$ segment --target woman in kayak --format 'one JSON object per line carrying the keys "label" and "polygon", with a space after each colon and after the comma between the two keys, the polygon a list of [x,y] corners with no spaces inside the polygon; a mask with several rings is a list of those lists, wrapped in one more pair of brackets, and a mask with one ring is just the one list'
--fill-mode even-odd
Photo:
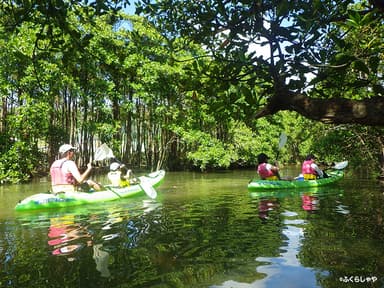
{"label": "woman in kayak", "polygon": [[91,163],[88,163],[86,171],[81,175],[76,164],[72,159],[74,155],[76,148],[69,144],[65,144],[59,147],[59,151],[61,158],[53,162],[50,168],[51,179],[52,183],[52,191],[55,195],[60,192],[75,192],[78,185],[85,183],[91,188],[97,190],[101,189],[99,185],[95,182],[91,180],[85,180],[92,168]]}
{"label": "woman in kayak", "polygon": [[313,154],[308,154],[304,161],[302,165],[302,174],[304,178],[304,180],[312,180],[320,178],[326,178],[327,176],[318,166],[315,162],[316,158]]}
{"label": "woman in kayak", "polygon": [[278,167],[268,163],[268,161],[269,157],[265,154],[261,152],[258,156],[258,164],[257,171],[262,180],[280,180],[279,169]]}

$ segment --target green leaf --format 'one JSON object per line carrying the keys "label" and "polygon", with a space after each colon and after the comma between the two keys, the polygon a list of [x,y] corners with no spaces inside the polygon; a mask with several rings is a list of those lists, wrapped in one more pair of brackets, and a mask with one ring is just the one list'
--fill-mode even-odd
{"label": "green leaf", "polygon": [[363,72],[367,74],[369,74],[370,71],[369,70],[368,66],[361,60],[357,60],[352,63],[352,67],[358,70],[359,71]]}
{"label": "green leaf", "polygon": [[350,64],[354,59],[355,61],[356,57],[351,55],[347,53],[342,52],[335,55],[335,64],[339,65]]}

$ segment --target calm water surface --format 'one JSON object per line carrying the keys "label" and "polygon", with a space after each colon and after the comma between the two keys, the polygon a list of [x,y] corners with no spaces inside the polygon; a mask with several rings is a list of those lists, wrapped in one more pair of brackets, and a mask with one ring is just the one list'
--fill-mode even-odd
{"label": "calm water surface", "polygon": [[[348,176],[337,184],[317,190],[294,190],[266,194],[260,193],[248,193],[246,186],[255,171],[232,171],[228,172],[203,174],[188,172],[168,172],[164,183],[158,189],[159,198],[151,201],[144,196],[132,199],[124,199],[107,203],[47,211],[31,212],[15,212],[13,209],[17,201],[35,193],[48,190],[49,184],[44,179],[29,185],[0,186],[0,287],[159,287],[207,287],[212,288],[227,287],[384,287],[384,207],[383,186],[372,180],[354,179]],[[294,175],[295,171],[285,170],[285,174]]]}

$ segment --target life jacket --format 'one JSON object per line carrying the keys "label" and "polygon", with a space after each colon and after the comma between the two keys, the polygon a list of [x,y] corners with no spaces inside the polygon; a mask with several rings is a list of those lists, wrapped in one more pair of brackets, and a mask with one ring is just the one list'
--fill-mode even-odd
{"label": "life jacket", "polygon": [[130,186],[130,184],[128,180],[122,179],[121,175],[121,171],[110,171],[108,174],[108,178],[110,181],[112,186],[117,187],[125,187]]}
{"label": "life jacket", "polygon": [[52,181],[52,185],[75,185],[76,181],[72,174],[73,173],[67,172],[69,173],[64,173],[62,167],[65,162],[69,160],[65,158],[54,161],[51,166],[50,171]]}
{"label": "life jacket", "polygon": [[257,171],[258,173],[262,179],[273,180],[274,176],[275,176],[277,180],[277,177],[273,171],[266,169],[267,163],[260,163],[262,164],[258,165]]}
{"label": "life jacket", "polygon": [[311,167],[311,163],[312,164],[315,162],[312,160],[305,160],[302,165],[302,174],[310,174],[317,175],[317,174],[314,168]]}
{"label": "life jacket", "polygon": [[121,172],[119,171],[110,171],[107,176],[110,181],[112,186],[117,187],[121,186],[120,185],[121,176]]}

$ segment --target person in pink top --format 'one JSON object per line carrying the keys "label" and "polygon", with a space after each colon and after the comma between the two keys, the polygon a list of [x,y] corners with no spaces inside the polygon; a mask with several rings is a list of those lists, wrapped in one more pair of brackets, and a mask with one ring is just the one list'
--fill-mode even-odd
{"label": "person in pink top", "polygon": [[278,167],[268,163],[268,159],[269,159],[267,155],[261,152],[258,156],[258,164],[257,171],[261,179],[266,180],[280,180],[279,169]]}
{"label": "person in pink top", "polygon": [[75,192],[78,185],[85,183],[91,188],[93,188],[96,190],[100,190],[100,186],[95,182],[91,180],[85,180],[92,168],[91,163],[88,163],[86,171],[82,174],[80,173],[76,164],[72,159],[74,156],[76,148],[69,144],[65,144],[59,147],[59,153],[61,158],[53,162],[50,168],[52,191],[55,194],[62,192]]}
{"label": "person in pink top", "polygon": [[302,165],[302,175],[304,176],[304,180],[312,180],[320,178],[325,178],[327,177],[325,173],[321,170],[315,162],[316,158],[313,154],[308,154],[304,161]]}

